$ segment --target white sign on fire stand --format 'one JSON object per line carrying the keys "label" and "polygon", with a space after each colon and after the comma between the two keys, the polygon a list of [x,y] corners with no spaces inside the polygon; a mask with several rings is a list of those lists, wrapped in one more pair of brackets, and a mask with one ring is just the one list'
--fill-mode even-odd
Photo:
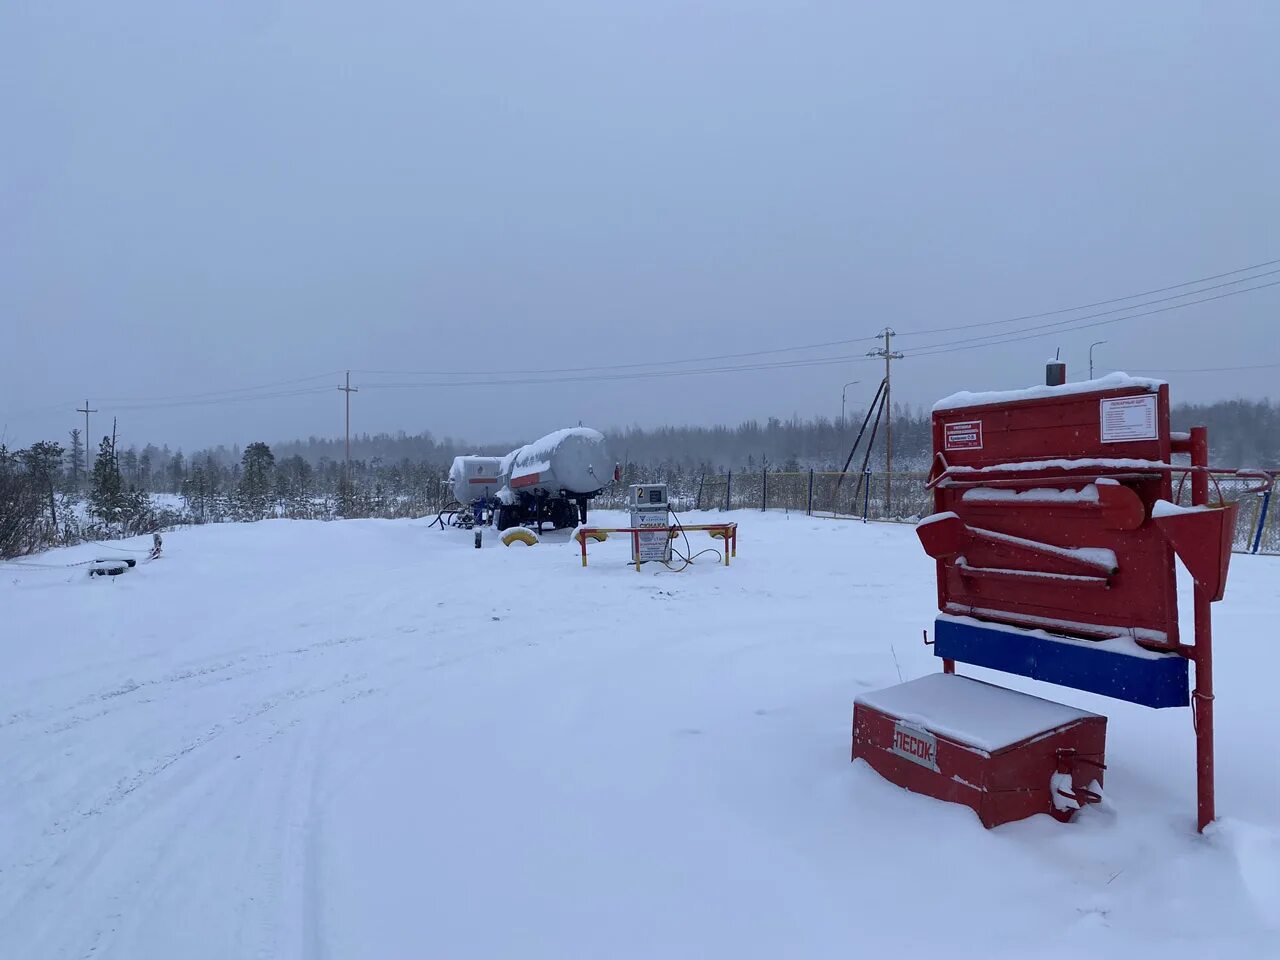
{"label": "white sign on fire stand", "polygon": [[1103,443],[1149,440],[1159,439],[1157,424],[1157,399],[1153,394],[1137,396],[1100,399],[1100,438]]}

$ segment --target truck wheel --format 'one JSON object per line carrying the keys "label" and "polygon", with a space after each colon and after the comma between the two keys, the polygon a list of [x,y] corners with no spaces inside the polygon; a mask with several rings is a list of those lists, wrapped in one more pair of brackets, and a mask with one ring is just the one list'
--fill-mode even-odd
{"label": "truck wheel", "polygon": [[576,527],[577,512],[573,503],[567,500],[562,500],[555,503],[552,515],[553,526],[557,529]]}

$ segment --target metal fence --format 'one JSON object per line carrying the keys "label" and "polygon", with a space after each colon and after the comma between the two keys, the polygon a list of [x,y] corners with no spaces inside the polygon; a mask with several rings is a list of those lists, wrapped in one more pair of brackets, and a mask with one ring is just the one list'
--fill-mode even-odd
{"label": "metal fence", "polygon": [[[672,485],[673,501],[687,508],[728,510],[745,509],[794,511],[816,516],[913,523],[933,511],[933,493],[926,489],[925,473],[894,474],[891,479],[883,473],[847,474],[819,471],[785,472],[750,472],[708,475]],[[1256,480],[1224,475],[1214,477],[1210,486],[1212,498],[1240,504],[1234,539],[1235,552],[1280,554],[1280,505],[1272,503],[1273,494],[1250,492],[1257,484]],[[1190,503],[1190,482],[1176,473],[1173,479],[1175,496],[1184,506]]]}
{"label": "metal fence", "polygon": [[[1216,503],[1220,497],[1224,502],[1239,502],[1239,507],[1233,541],[1233,551],[1243,553],[1280,554],[1280,521],[1277,516],[1274,491],[1250,492],[1259,485],[1256,479],[1212,474],[1210,484],[1210,503]],[[1176,500],[1182,505],[1190,505],[1190,479],[1175,473],[1173,480]]]}
{"label": "metal fence", "polygon": [[702,509],[780,509],[821,516],[912,522],[931,512],[932,495],[925,491],[925,474],[894,474],[891,479],[884,473],[850,473],[806,471],[731,473],[706,477],[693,505]]}

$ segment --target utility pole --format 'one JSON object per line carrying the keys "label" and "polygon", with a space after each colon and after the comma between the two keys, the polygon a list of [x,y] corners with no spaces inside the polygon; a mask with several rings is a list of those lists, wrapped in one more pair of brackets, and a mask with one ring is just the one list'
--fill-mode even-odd
{"label": "utility pole", "polygon": [[345,425],[344,494],[344,503],[350,495],[350,395],[354,392],[358,392],[358,388],[350,387],[350,370],[346,374],[345,386],[339,386],[338,390],[344,392],[346,412]]}
{"label": "utility pole", "polygon": [[86,422],[84,444],[85,473],[86,481],[89,476],[89,453],[90,447],[89,414],[93,412],[99,412],[95,409],[90,409],[87,398],[83,408],[77,408],[76,412],[84,413]]}
{"label": "utility pole", "polygon": [[892,441],[892,412],[890,392],[891,360],[902,359],[904,355],[891,349],[891,338],[897,334],[891,327],[886,326],[878,336],[884,337],[884,347],[867,352],[869,357],[882,357],[885,362],[884,397],[883,401],[886,412],[886,477],[885,510],[886,517],[890,514],[893,446]]}

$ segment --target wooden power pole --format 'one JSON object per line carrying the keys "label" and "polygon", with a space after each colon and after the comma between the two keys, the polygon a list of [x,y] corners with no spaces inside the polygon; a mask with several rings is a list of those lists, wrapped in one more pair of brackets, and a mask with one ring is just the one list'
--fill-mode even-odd
{"label": "wooden power pole", "polygon": [[885,516],[889,516],[891,509],[892,460],[893,451],[892,432],[891,383],[891,360],[903,359],[903,353],[891,350],[891,338],[897,334],[891,327],[886,326],[878,336],[884,337],[884,347],[868,352],[867,356],[884,358],[885,364],[884,393],[883,403],[886,414],[886,471]]}
{"label": "wooden power pole", "polygon": [[345,385],[337,389],[345,393],[345,405],[346,409],[345,424],[344,492],[344,502],[350,495],[350,397],[352,392],[358,392],[358,388],[350,387],[350,371],[347,370]]}
{"label": "wooden power pole", "polygon": [[99,412],[95,409],[90,409],[87,398],[83,408],[77,408],[77,412],[84,413],[86,421],[84,443],[85,475],[87,481],[90,474],[89,465],[89,453],[91,441],[89,429],[89,415],[93,412]]}

